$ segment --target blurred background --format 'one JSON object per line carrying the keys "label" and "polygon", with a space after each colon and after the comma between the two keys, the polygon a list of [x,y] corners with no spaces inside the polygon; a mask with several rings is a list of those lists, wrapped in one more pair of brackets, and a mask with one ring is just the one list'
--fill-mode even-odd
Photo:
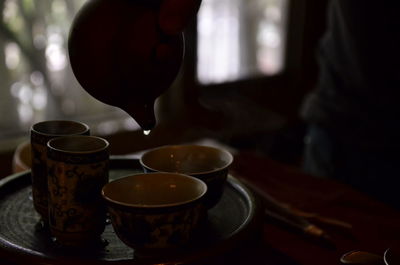
{"label": "blurred background", "polygon": [[[83,121],[91,127],[92,134],[106,137],[111,142],[112,154],[127,154],[163,144],[181,143],[206,138],[211,138],[236,148],[260,152],[282,162],[299,166],[301,161],[304,126],[298,112],[304,95],[314,87],[317,73],[315,59],[316,45],[324,29],[327,0],[204,0],[197,17],[185,32],[186,42],[186,56],[180,74],[168,92],[158,99],[156,107],[158,125],[149,136],[144,136],[136,122],[125,113],[117,108],[103,104],[94,99],[83,90],[77,82],[71,70],[68,59],[67,42],[69,28],[74,16],[85,0],[0,0],[0,157],[9,162],[17,145],[29,139],[30,126],[39,121],[53,119],[67,119]],[[10,173],[10,166],[3,163],[0,167],[1,177]]]}

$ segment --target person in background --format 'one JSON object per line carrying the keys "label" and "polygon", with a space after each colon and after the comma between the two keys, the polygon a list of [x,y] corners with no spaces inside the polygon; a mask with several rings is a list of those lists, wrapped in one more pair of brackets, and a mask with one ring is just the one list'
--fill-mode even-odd
{"label": "person in background", "polygon": [[301,110],[301,115],[310,126],[305,139],[304,170],[312,175],[337,179],[400,209],[400,106],[399,102],[400,82],[400,5],[398,1],[383,0],[378,2],[371,0],[332,0],[329,6],[328,27],[319,47],[318,55],[319,65],[319,79],[316,90],[307,96]]}
{"label": "person in background", "polygon": [[[306,97],[300,114],[309,125],[309,129],[305,138],[304,169],[307,173],[321,177],[335,178],[400,209],[400,145],[400,106],[399,102],[400,82],[400,5],[398,1],[384,0],[378,2],[373,0],[331,0],[328,9],[328,27],[319,47],[318,55],[319,65],[319,81],[316,90]],[[195,15],[202,0],[164,0],[159,19],[161,29],[168,34],[178,34]]]}

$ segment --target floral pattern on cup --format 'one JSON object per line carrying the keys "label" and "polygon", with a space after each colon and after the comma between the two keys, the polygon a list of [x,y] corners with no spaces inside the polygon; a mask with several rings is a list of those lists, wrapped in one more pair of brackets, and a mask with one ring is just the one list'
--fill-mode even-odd
{"label": "floral pattern on cup", "polygon": [[207,212],[203,202],[208,186],[201,180],[184,174],[160,172],[129,175],[106,184],[102,190],[102,195],[106,202],[112,225],[118,237],[127,245],[133,248],[137,256],[157,256],[173,250],[181,250],[191,239],[198,227],[206,220]]}
{"label": "floral pattern on cup", "polygon": [[204,214],[204,210],[200,204],[194,208],[183,209],[177,212],[172,212],[168,214],[141,214],[115,208],[109,207],[108,211],[112,220],[113,227],[119,237],[124,243],[138,251],[147,251],[158,250],[168,248],[174,248],[181,247],[189,241],[193,233],[202,219]]}
{"label": "floral pattern on cup", "polygon": [[47,149],[46,145],[49,140],[57,137],[69,135],[90,135],[90,129],[86,124],[74,121],[62,120],[50,120],[37,123],[32,126],[30,138],[31,144],[31,152],[32,166],[31,170],[32,186],[32,197],[35,210],[39,213],[42,219],[46,223],[48,223],[48,191],[47,170],[46,166],[47,160]]}
{"label": "floral pattern on cup", "polygon": [[66,140],[73,141],[80,139],[92,139],[102,141],[106,141],[100,138],[89,136],[73,136],[58,138],[49,142],[47,166],[48,173],[49,211],[49,221],[50,231],[60,244],[70,246],[79,246],[88,243],[99,241],[101,235],[105,228],[106,208],[101,196],[101,189],[108,181],[108,176],[109,162],[107,144],[104,149],[96,150],[92,152],[74,152],[67,150],[52,149],[51,146],[56,146],[56,140],[62,141]]}

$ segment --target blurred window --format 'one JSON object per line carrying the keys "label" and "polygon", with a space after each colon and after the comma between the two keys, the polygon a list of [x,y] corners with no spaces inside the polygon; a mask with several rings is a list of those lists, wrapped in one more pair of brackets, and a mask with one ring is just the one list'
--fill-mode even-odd
{"label": "blurred window", "polygon": [[197,54],[198,62],[197,69],[198,81],[202,84],[219,83],[263,75],[271,75],[279,73],[283,67],[284,58],[287,0],[204,0],[198,15],[198,49]]}
{"label": "blurred window", "polygon": [[[69,66],[67,51],[67,38],[70,24],[77,11],[86,0],[0,0],[0,143],[19,136],[26,137],[30,127],[35,122],[47,119],[78,119],[89,124],[94,132],[101,134],[111,134],[119,130],[138,130],[138,125],[121,110],[101,103],[89,96],[78,84]],[[285,38],[285,19],[287,0],[203,0],[198,19],[197,79],[202,84],[222,83],[260,75],[274,75],[283,69]]]}
{"label": "blurred window", "polygon": [[83,91],[73,75],[68,61],[67,48],[67,37],[72,19],[85,0],[0,0],[0,141],[5,140],[18,136],[25,136],[32,124],[45,119],[78,119],[90,124],[93,130],[105,134],[112,133],[121,128],[130,129],[137,129],[137,124],[120,110],[98,102]]}

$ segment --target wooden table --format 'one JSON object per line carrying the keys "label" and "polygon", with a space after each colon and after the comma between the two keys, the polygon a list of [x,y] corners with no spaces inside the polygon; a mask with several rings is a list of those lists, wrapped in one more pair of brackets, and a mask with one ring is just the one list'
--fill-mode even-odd
{"label": "wooden table", "polygon": [[268,222],[264,222],[263,237],[261,244],[247,254],[247,264],[289,264],[320,265],[339,264],[340,257],[345,253],[352,250],[365,250],[383,254],[384,250],[390,246],[399,245],[400,241],[400,212],[373,199],[343,184],[327,179],[318,179],[302,173],[299,169],[278,163],[262,156],[249,153],[241,153],[236,156],[231,171],[232,175],[243,178],[255,185],[282,202],[287,203],[296,208],[341,220],[349,223],[353,226],[351,230],[340,229],[321,225],[330,236],[336,248],[325,247],[309,240],[302,235]]}

